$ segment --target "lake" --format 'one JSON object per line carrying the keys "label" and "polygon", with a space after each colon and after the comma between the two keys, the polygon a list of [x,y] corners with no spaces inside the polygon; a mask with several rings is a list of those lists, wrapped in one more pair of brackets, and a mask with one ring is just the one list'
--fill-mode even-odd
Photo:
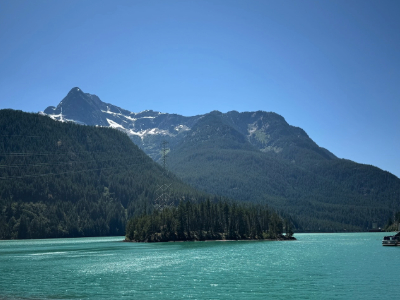
{"label": "lake", "polygon": [[296,234],[297,241],[244,241],[222,242],[138,243],[122,243],[123,237],[0,241],[0,299],[397,299],[399,295],[399,269],[400,247],[383,247],[380,242],[386,233],[344,233],[322,234]]}

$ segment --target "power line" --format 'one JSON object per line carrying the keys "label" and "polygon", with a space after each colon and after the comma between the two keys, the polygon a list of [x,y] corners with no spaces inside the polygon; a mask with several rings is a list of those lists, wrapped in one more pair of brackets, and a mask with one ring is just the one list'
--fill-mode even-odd
{"label": "power line", "polygon": [[0,135],[0,137],[25,137],[36,138],[41,137],[45,137],[47,136],[43,136],[27,135]]}
{"label": "power line", "polygon": [[[54,167],[64,165],[73,165],[89,163],[95,163],[109,161],[109,163],[123,161],[125,162],[133,157],[128,155],[123,157],[116,158],[83,160],[71,160],[64,162],[41,163],[41,162],[34,163],[4,164],[0,165],[0,169],[15,168],[23,169],[35,167]],[[105,153],[116,154],[112,151],[88,151],[90,150],[79,151],[69,150],[63,151],[46,152],[0,152],[0,158],[5,157],[2,163],[7,162],[8,158],[23,158],[25,159],[31,157],[60,156],[68,156],[80,154],[84,154],[92,156],[96,154],[103,154]],[[94,171],[114,169],[126,166],[140,166],[148,163],[141,162],[141,163],[122,164],[117,166],[87,169],[81,170],[75,170],[60,172],[50,172],[42,174],[29,174],[10,176],[0,176],[0,180],[31,178],[47,176],[54,176]],[[0,137],[21,137],[40,138],[46,136],[30,135],[0,135]],[[166,146],[167,142],[163,142],[164,172],[166,172]],[[135,155],[136,159],[142,159],[147,156],[143,154]]]}
{"label": "power line", "polygon": [[[33,177],[40,177],[54,175],[54,176],[66,174],[80,173],[90,171],[104,170],[120,168],[122,166],[117,166],[113,167],[99,168],[92,169],[68,171],[58,173],[54,173],[36,174],[32,174],[17,176],[6,176],[0,177],[1,180],[16,179],[20,179]],[[123,165],[125,166],[142,165],[145,163],[142,163],[138,164],[133,164]]]}
{"label": "power line", "polygon": [[119,158],[114,158],[98,160],[90,160],[84,161],[86,160],[80,161],[72,161],[53,163],[45,163],[25,164],[14,164],[4,165],[0,165],[0,168],[6,168],[8,167],[13,168],[22,167],[41,166],[53,166],[60,165],[73,164],[77,164],[93,162],[115,161],[130,159],[131,157],[129,156],[125,156],[127,157]]}
{"label": "power line", "polygon": [[[103,159],[79,160],[71,160],[64,162],[38,163],[28,163],[10,164],[6,164],[0,165],[0,169],[13,169],[18,168],[20,172],[28,168],[37,167],[46,167],[53,168],[58,166],[65,165],[69,166],[87,164],[91,163],[96,164],[100,162],[119,163],[119,165],[110,167],[104,167],[88,169],[80,170],[75,170],[60,172],[51,172],[40,174],[29,174],[9,176],[0,176],[0,180],[17,179],[57,175],[78,173],[90,171],[103,170],[113,169],[130,166],[136,166],[145,165],[149,162],[132,163],[128,164],[126,162],[132,159],[132,156],[127,155],[120,157]],[[138,159],[142,159],[146,156],[138,154],[134,158]],[[101,153],[115,153],[108,151],[101,151]],[[2,153],[5,154],[16,154],[14,153]],[[24,158],[27,156],[21,156]],[[90,153],[92,152],[84,151]]]}
{"label": "power line", "polygon": [[83,151],[76,151],[71,150],[63,152],[58,151],[54,152],[6,152],[0,153],[0,156],[38,156],[55,155],[59,155],[76,154],[80,154],[85,153],[89,154],[100,153],[114,153],[116,152],[106,151],[91,151],[87,150]]}

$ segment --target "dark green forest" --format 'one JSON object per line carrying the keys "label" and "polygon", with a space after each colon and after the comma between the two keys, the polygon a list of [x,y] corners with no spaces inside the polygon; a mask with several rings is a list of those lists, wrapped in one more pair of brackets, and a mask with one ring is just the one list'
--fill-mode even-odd
{"label": "dark green forest", "polygon": [[[161,211],[154,210],[152,214],[146,214],[133,218],[128,222],[126,236],[126,241],[147,242],[188,241],[221,240],[271,239],[293,239],[291,226],[288,220],[283,221],[280,216],[265,206],[241,203],[234,203],[220,200],[218,201],[212,201],[208,200],[194,203],[190,201],[181,201],[177,207],[168,207]],[[285,226],[286,236],[282,235]]]}
{"label": "dark green forest", "polygon": [[[305,231],[365,231],[372,228],[372,223],[377,222],[382,228],[390,216],[400,208],[400,180],[396,176],[372,166],[359,164],[348,160],[338,158],[325,149],[319,147],[299,128],[290,126],[278,115],[264,112],[250,113],[242,113],[232,112],[225,114],[214,112],[207,115],[198,122],[181,142],[171,148],[169,155],[171,170],[184,181],[199,189],[215,194],[246,202],[264,203],[277,210],[295,217],[299,225],[298,230]],[[256,129],[250,139],[246,138],[250,116],[260,115],[258,122],[251,125]]]}
{"label": "dark green forest", "polygon": [[[382,228],[388,221],[400,208],[400,179],[375,167],[337,158],[328,151],[318,147],[298,128],[282,128],[272,123],[267,130],[278,130],[277,139],[270,145],[266,136],[255,131],[258,143],[264,147],[261,151],[242,134],[239,127],[235,127],[215,113],[200,119],[180,142],[173,144],[168,155],[168,166],[180,179],[153,161],[133,143],[126,134],[114,129],[57,122],[46,116],[10,110],[0,110],[0,239],[60,237],[75,237],[109,235],[124,235],[127,222],[131,217],[149,218],[158,204],[178,205],[182,201],[206,201],[210,196],[193,188],[249,204],[266,205],[283,216],[290,216],[294,231],[364,231],[371,228],[374,221]],[[230,236],[231,232],[213,230],[222,236]],[[210,230],[197,229],[212,235]],[[300,140],[293,140],[294,133]]]}
{"label": "dark green forest", "polygon": [[113,129],[78,125],[53,121],[50,117],[10,110],[0,110],[0,239],[72,237],[116,235],[124,235],[127,221],[130,217],[150,213],[160,196],[160,187],[170,187],[166,190],[161,190],[167,194],[169,204],[179,203],[181,199],[205,199],[206,195],[195,190],[180,181],[171,174],[167,173],[138,148],[124,133]]}

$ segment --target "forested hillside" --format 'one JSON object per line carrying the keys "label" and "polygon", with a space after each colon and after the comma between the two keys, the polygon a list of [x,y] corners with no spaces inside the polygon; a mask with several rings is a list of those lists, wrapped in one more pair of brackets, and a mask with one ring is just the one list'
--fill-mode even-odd
{"label": "forested hillside", "polygon": [[[366,230],[372,227],[372,222],[376,222],[382,227],[390,216],[400,208],[400,181],[396,176],[372,166],[358,164],[354,162],[337,158],[330,152],[317,146],[301,129],[287,125],[280,116],[263,112],[251,113],[242,113],[232,112],[225,114],[211,112],[198,121],[177,146],[170,148],[170,169],[186,182],[205,191],[239,200],[267,204],[280,211],[294,215],[304,231],[321,231]],[[249,127],[252,134],[247,139],[243,134]],[[249,126],[249,117],[256,121]]]}
{"label": "forested hillside", "polygon": [[169,186],[166,191],[169,203],[177,203],[182,199],[197,198],[201,199],[204,195],[187,186],[170,174],[165,174],[162,168],[141,151],[128,137],[125,133],[109,128],[100,128],[57,122],[46,116],[10,110],[0,110],[0,239],[21,238],[68,237],[110,235],[125,235],[126,220],[134,215],[152,211],[154,202],[160,195],[160,187]]}

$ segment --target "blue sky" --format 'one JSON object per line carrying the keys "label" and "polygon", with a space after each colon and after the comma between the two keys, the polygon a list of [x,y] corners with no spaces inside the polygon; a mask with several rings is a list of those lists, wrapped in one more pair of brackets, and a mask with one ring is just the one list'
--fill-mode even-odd
{"label": "blue sky", "polygon": [[308,1],[231,1],[128,1],[74,0],[42,1],[1,0],[0,8],[0,109],[11,108],[36,113],[51,105],[56,106],[72,87],[78,86],[85,92],[98,95],[101,100],[135,112],[149,109],[188,116],[207,113],[213,110],[226,111],[273,111],[283,116],[289,124],[303,128],[317,144],[328,149],[339,157],[377,166],[400,177],[400,17],[400,0],[373,1]]}

